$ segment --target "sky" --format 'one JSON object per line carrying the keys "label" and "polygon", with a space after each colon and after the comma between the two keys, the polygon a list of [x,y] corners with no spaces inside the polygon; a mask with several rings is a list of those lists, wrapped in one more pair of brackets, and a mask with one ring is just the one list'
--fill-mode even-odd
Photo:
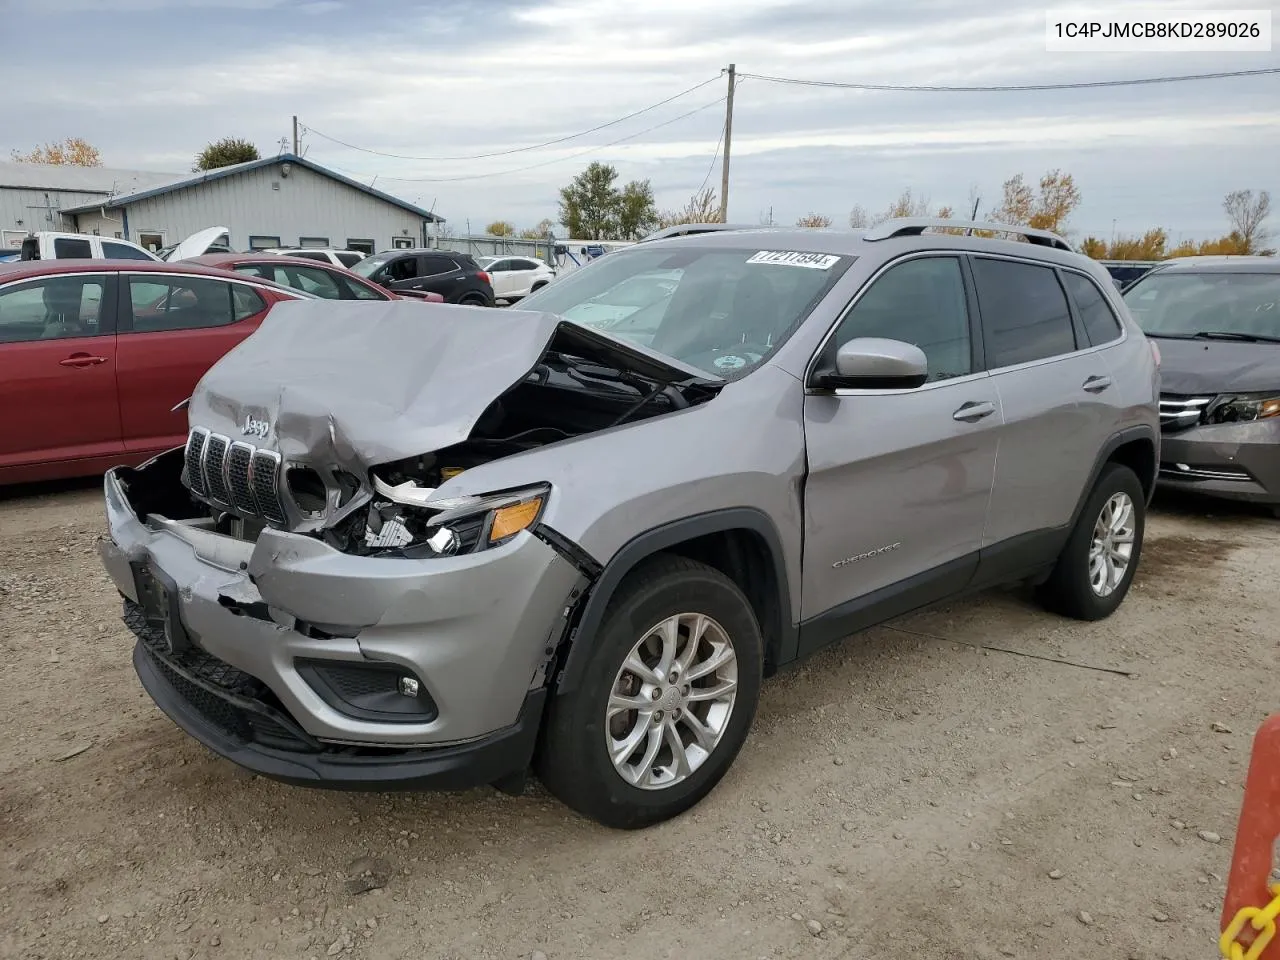
{"label": "sky", "polygon": [[[1071,237],[1125,235],[1162,225],[1173,240],[1217,236],[1227,229],[1221,198],[1234,189],[1270,190],[1280,202],[1280,74],[1150,86],[1013,93],[870,92],[783,85],[749,75],[860,83],[927,85],[1006,85],[1123,79],[1280,66],[1280,53],[1048,53],[1045,48],[1045,3],[1017,0],[390,0],[0,0],[0,55],[9,81],[0,105],[0,155],[69,136],[82,136],[101,149],[106,167],[184,172],[205,143],[223,136],[244,137],[269,156],[289,144],[292,114],[300,118],[304,156],[442,214],[458,234],[503,218],[525,228],[557,213],[558,189],[595,159],[616,166],[620,182],[649,179],[661,208],[679,207],[704,184],[718,188],[727,64],[748,75],[735,88],[729,220],[786,223],[814,211],[843,226],[855,204],[876,213],[907,188],[937,205],[995,207],[1003,180],[1021,172],[1031,182],[1055,167],[1073,174],[1084,200],[1069,222]],[[1160,0],[1162,9],[1271,9],[1280,28],[1278,0]],[[674,96],[708,80],[701,88],[623,122],[551,147],[522,149],[582,132]],[[1105,20],[1152,4],[1111,0]]]}

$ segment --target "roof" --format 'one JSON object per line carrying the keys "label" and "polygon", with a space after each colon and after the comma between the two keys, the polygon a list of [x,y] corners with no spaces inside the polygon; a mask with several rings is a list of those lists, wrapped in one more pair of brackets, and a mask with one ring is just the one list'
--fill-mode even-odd
{"label": "roof", "polygon": [[9,188],[85,193],[119,194],[148,189],[182,178],[184,174],[69,165],[58,165],[0,161],[0,189]]}
{"label": "roof", "polygon": [[37,260],[0,263],[0,283],[40,276],[80,273],[127,272],[146,272],[208,276],[223,278],[233,277],[241,281],[295,294],[299,292],[272,282],[255,277],[231,273],[227,270],[183,261],[172,263],[137,260],[43,259]]}
{"label": "roof", "polygon": [[[444,218],[399,198],[375,189],[301,157],[287,153],[276,156],[227,166],[203,172],[134,193],[115,197],[106,206],[113,208],[124,207],[143,200],[275,165],[289,163],[306,169],[412,213],[430,222],[444,222]],[[90,212],[99,208],[97,203],[63,210],[64,215]]]}
{"label": "roof", "polygon": [[1178,258],[1172,259],[1154,268],[1152,272],[1164,273],[1168,271],[1206,273],[1273,273],[1280,274],[1280,258],[1263,256],[1209,256]]}

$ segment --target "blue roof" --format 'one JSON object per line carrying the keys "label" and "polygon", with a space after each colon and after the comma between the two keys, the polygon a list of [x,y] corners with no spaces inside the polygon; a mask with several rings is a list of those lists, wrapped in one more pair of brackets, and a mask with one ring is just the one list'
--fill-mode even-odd
{"label": "blue roof", "polygon": [[135,193],[113,197],[103,202],[97,202],[62,210],[63,214],[88,213],[103,207],[118,208],[147,199],[273,165],[288,163],[297,165],[417,215],[430,222],[445,222],[442,217],[399,198],[378,190],[335,172],[305,158],[286,153],[276,156],[222,167]]}

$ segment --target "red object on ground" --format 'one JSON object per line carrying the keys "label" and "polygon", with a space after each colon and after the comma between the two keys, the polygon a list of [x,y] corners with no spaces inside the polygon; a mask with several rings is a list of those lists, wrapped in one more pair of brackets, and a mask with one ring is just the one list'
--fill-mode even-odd
{"label": "red object on ground", "polygon": [[[1225,930],[1241,909],[1249,907],[1262,908],[1272,901],[1270,874],[1280,863],[1273,862],[1277,854],[1277,842],[1280,838],[1280,713],[1264,722],[1255,737],[1235,843],[1220,929]],[[1259,956],[1259,960],[1280,960],[1280,938],[1276,938]],[[1239,941],[1248,945],[1252,929],[1247,926]]]}

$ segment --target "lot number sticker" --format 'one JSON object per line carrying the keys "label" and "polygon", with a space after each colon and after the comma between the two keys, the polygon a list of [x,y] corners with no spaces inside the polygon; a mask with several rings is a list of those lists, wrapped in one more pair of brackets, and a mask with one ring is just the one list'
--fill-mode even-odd
{"label": "lot number sticker", "polygon": [[787,265],[822,270],[828,270],[839,261],[840,257],[836,255],[832,255],[787,251],[759,251],[751,256],[746,262],[750,264],[758,263],[767,264]]}

